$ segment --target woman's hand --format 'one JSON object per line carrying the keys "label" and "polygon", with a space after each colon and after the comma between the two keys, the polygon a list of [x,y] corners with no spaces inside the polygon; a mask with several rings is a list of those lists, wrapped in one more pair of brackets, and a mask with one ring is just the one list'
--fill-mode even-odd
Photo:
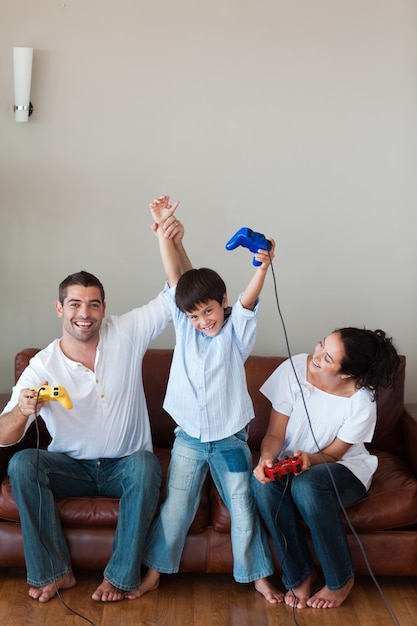
{"label": "woman's hand", "polygon": [[301,467],[301,472],[309,470],[312,464],[311,462],[310,455],[309,453],[300,450],[296,450],[295,449],[293,457],[297,457],[300,459]]}
{"label": "woman's hand", "polygon": [[256,479],[263,484],[267,484],[274,481],[265,475],[265,467],[273,468],[274,463],[272,458],[260,458],[258,464],[253,471],[253,473]]}

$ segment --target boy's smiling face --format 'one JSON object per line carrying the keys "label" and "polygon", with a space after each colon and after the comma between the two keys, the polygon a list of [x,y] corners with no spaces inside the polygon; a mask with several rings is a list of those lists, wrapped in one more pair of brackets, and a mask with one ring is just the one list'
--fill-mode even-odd
{"label": "boy's smiling face", "polygon": [[215,300],[210,300],[204,303],[198,303],[193,311],[187,311],[186,314],[193,327],[202,332],[208,336],[213,337],[219,333],[223,325],[225,316],[224,310],[228,305],[227,294],[224,294],[222,303],[221,304]]}

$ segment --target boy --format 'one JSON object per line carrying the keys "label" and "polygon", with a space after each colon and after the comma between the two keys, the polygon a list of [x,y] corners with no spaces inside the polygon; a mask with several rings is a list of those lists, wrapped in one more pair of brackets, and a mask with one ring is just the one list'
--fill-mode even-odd
{"label": "boy", "polygon": [[161,196],[150,205],[158,237],[163,264],[171,290],[176,343],[164,405],[178,425],[167,478],[167,496],[148,536],[144,560],[149,569],[139,589],[128,597],[134,598],[158,588],[160,573],[174,573],[178,571],[186,536],[199,504],[202,486],[209,468],[218,490],[230,513],[233,557],[233,574],[236,581],[244,583],[255,581],[255,588],[272,604],[283,602],[283,596],[265,578],[273,573],[273,564],[266,538],[259,519],[250,490],[250,476],[252,472],[251,454],[247,442],[249,421],[254,417],[253,406],[247,389],[244,364],[254,345],[258,310],[258,300],[269,265],[274,255],[275,241],[270,252],[259,250],[255,258],[261,263],[234,307],[229,308],[225,284],[217,273],[207,268],[187,270],[182,277],[173,241],[166,237],[162,224],[179,204],[169,205],[169,196]]}

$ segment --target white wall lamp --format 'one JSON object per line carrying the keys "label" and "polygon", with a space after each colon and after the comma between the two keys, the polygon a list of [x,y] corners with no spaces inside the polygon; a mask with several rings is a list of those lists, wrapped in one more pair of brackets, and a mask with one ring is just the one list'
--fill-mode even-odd
{"label": "white wall lamp", "polygon": [[30,95],[33,53],[33,48],[25,47],[13,47],[13,54],[14,78],[14,109],[16,122],[27,122],[29,117],[32,113],[33,107],[30,101]]}

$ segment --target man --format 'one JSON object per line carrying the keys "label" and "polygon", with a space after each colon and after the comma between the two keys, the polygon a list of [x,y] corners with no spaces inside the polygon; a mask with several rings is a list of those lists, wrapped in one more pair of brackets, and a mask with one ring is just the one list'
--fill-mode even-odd
{"label": "man", "polygon": [[[21,520],[30,597],[46,603],[60,589],[70,588],[76,584],[69,553],[53,497],[101,495],[120,498],[119,515],[112,553],[104,571],[103,581],[92,595],[94,600],[109,601],[121,600],[139,586],[143,544],[157,505],[161,473],[158,459],[153,455],[150,427],[142,381],[142,359],[150,342],[163,331],[171,320],[171,306],[167,295],[164,291],[146,305],[119,316],[105,317],[106,306],[103,286],[95,276],[83,271],[67,277],[60,285],[56,311],[62,322],[62,335],[34,357],[14,388],[11,397],[0,418],[0,445],[9,446],[20,440],[40,409],[52,438],[48,451],[29,449],[16,453],[10,462],[8,472]],[[174,240],[181,269],[186,272],[191,266],[182,244],[183,226],[172,215],[178,203],[172,206],[167,202],[165,224],[166,236]],[[42,402],[33,388],[48,384],[65,386],[74,406],[69,411],[58,402]]]}

